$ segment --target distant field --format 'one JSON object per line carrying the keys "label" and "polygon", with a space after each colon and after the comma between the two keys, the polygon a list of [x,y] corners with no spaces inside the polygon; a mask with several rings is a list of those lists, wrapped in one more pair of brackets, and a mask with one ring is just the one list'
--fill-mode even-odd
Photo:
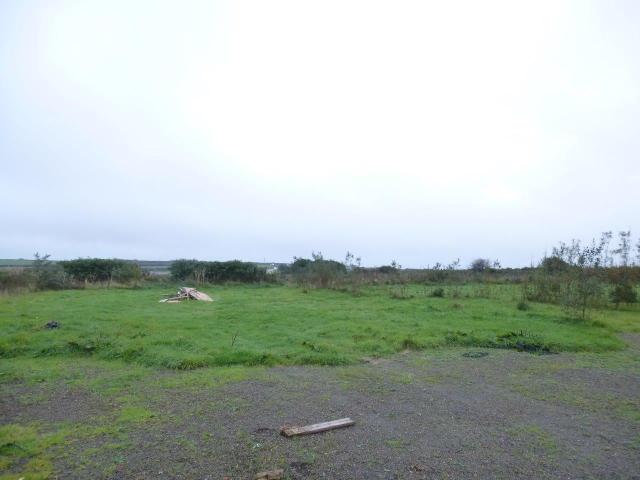
{"label": "distant field", "polygon": [[[640,313],[637,309],[596,313],[591,322],[583,323],[568,320],[560,308],[534,303],[529,311],[516,309],[517,289],[508,286],[484,287],[467,286],[458,292],[459,298],[452,298],[455,287],[446,287],[446,298],[431,298],[429,287],[413,286],[408,292],[414,298],[392,299],[387,287],[369,288],[360,296],[329,290],[312,290],[307,293],[300,289],[281,286],[263,287],[235,286],[203,288],[216,299],[213,303],[193,302],[177,304],[159,304],[162,294],[172,292],[174,287],[155,287],[140,289],[94,289],[36,293],[26,296],[7,296],[0,298],[0,356],[5,358],[90,356],[100,359],[117,359],[148,366],[182,369],[230,365],[317,364],[333,365],[354,363],[366,356],[384,356],[407,349],[420,349],[459,345],[546,351],[607,351],[624,347],[615,333],[623,331],[640,331]],[[61,328],[47,331],[43,326],[49,319],[61,322]]]}
{"label": "distant field", "polygon": [[[129,260],[136,263],[145,271],[156,274],[168,274],[170,265],[171,265],[172,261],[149,261]],[[27,267],[31,267],[33,263],[33,259],[0,259],[0,269],[5,268]]]}
{"label": "distant field", "polygon": [[0,259],[0,268],[13,267],[20,267],[31,266],[33,260],[25,259]]}

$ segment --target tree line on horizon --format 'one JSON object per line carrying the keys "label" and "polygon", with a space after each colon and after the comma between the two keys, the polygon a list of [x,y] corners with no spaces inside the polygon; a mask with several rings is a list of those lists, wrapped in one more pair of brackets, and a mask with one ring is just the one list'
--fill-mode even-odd
{"label": "tree line on horizon", "polygon": [[[586,318],[589,310],[605,304],[607,300],[616,306],[638,302],[636,288],[640,280],[640,240],[634,245],[630,231],[620,231],[614,240],[613,232],[605,232],[597,239],[585,244],[575,239],[568,243],[561,242],[534,267],[502,268],[499,261],[480,258],[473,260],[467,268],[461,268],[459,260],[422,269],[404,269],[395,261],[379,267],[362,267],[360,258],[348,251],[343,261],[325,259],[321,252],[312,252],[311,258],[295,257],[290,264],[280,264],[278,270],[270,272],[254,263],[237,260],[227,261],[201,261],[193,259],[179,259],[171,262],[169,273],[172,281],[193,283],[197,285],[233,282],[244,283],[289,283],[305,288],[332,288],[358,294],[365,285],[470,283],[516,283],[522,285],[522,305],[529,301],[560,304],[572,310],[576,317]],[[0,291],[81,288],[89,284],[136,286],[153,279],[136,262],[116,259],[84,258],[53,262],[49,256],[36,253],[31,268],[0,270]]]}

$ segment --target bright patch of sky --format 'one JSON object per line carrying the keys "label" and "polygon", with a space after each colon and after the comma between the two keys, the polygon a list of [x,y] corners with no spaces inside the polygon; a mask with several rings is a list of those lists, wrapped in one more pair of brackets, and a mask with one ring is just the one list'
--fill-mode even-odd
{"label": "bright patch of sky", "polygon": [[320,2],[102,1],[74,0],[21,2],[16,0],[0,3],[0,226],[0,258],[29,257],[36,251],[51,253],[54,258],[89,256],[152,259],[192,258],[285,261],[317,251],[341,260],[348,249],[362,257],[364,265],[380,265],[395,259],[403,265],[417,267],[461,258],[463,264],[476,257],[499,258],[504,265],[520,266],[537,259],[560,240],[589,239],[606,230],[640,230],[640,1],[584,1]]}

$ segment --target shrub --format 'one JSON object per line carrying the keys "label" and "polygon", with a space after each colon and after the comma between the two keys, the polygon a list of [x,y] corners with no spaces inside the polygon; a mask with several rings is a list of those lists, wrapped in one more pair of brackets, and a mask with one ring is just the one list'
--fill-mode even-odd
{"label": "shrub", "polygon": [[621,283],[616,285],[609,291],[609,297],[612,303],[613,303],[618,307],[620,303],[637,303],[637,294],[633,286],[629,283]]}
{"label": "shrub", "polygon": [[[347,275],[347,267],[342,263],[334,260],[324,259],[321,253],[312,252],[312,259],[300,258],[294,257],[294,262],[289,266],[282,269],[282,273],[288,273],[294,281],[302,285],[309,285],[318,288],[337,288],[339,280],[344,280]],[[357,273],[360,269],[356,268],[352,270]]]}
{"label": "shrub", "polygon": [[535,353],[549,353],[553,352],[552,346],[545,343],[545,341],[538,335],[523,331],[517,332],[508,332],[496,336],[497,347],[502,348],[515,349],[519,351]]}
{"label": "shrub", "polygon": [[332,260],[326,260],[321,258],[319,259],[315,259],[311,265],[309,271],[312,281],[317,285],[324,288],[329,287],[331,282],[335,280],[339,277],[347,273],[346,268],[342,263]]}
{"label": "shrub", "polygon": [[385,265],[377,268],[377,271],[380,273],[387,274],[394,273],[398,270],[394,267],[389,265]]}
{"label": "shrub", "polygon": [[401,284],[396,287],[390,290],[390,298],[399,300],[403,300],[410,299],[414,297],[414,295],[410,294],[408,289],[405,284]]}
{"label": "shrub", "polygon": [[205,267],[205,281],[215,283],[219,283],[227,281],[232,281],[248,283],[257,282],[265,279],[266,273],[264,270],[259,268],[256,264],[248,262],[242,262],[238,260],[223,262],[206,262]]}
{"label": "shrub", "polygon": [[529,304],[522,300],[518,302],[517,307],[518,310],[523,311],[529,310]]}
{"label": "shrub", "polygon": [[490,270],[492,265],[490,260],[488,259],[478,258],[474,260],[473,260],[470,265],[470,269],[475,272],[484,272]]}
{"label": "shrub", "polygon": [[401,350],[419,350],[424,348],[425,347],[414,339],[409,337],[408,337],[404,339],[403,339],[400,345]]}
{"label": "shrub", "polygon": [[438,287],[431,292],[431,296],[434,297],[442,298],[445,296],[445,292],[443,288],[442,287]]}
{"label": "shrub", "polygon": [[250,262],[242,262],[237,260],[222,262],[217,261],[209,262],[182,259],[172,262],[170,268],[170,272],[173,279],[179,281],[192,280],[201,283],[201,282],[220,283],[230,281],[249,283],[258,282],[266,279],[266,272],[255,264]]}
{"label": "shrub", "polygon": [[442,269],[439,263],[434,268],[428,271],[427,278],[430,282],[442,283],[446,281],[450,275],[450,271],[443,268]]}
{"label": "shrub", "polygon": [[13,291],[23,289],[33,289],[35,286],[33,275],[28,270],[20,268],[21,269],[0,269],[0,290],[7,291]]}
{"label": "shrub", "polygon": [[35,282],[35,289],[42,290],[52,289],[52,290],[64,288],[66,283],[65,273],[63,269],[60,265],[49,260],[50,255],[48,254],[41,256],[37,253],[35,253],[31,271]]}
{"label": "shrub", "polygon": [[567,273],[559,274],[548,274],[544,269],[538,268],[532,277],[531,286],[531,291],[528,290],[529,285],[525,283],[526,293],[525,291],[526,299],[546,303],[552,303],[556,304],[561,303],[561,294],[566,285],[569,276]]}
{"label": "shrub", "polygon": [[290,271],[293,273],[300,273],[304,272],[312,265],[313,261],[309,259],[304,258],[300,258],[294,257],[294,261],[291,265]]}
{"label": "shrub", "polygon": [[607,254],[607,247],[611,237],[610,232],[605,232],[599,241],[593,240],[590,244],[582,245],[578,240],[573,240],[570,244],[560,243],[559,247],[553,249],[553,256],[544,258],[537,270],[532,281],[533,291],[529,298],[544,302],[557,303],[563,305],[571,316],[585,320],[591,309],[602,306],[604,302],[605,282],[606,278],[605,267],[610,264]]}
{"label": "shrub", "polygon": [[540,262],[540,267],[545,273],[552,274],[557,274],[562,272],[566,272],[570,267],[569,263],[558,256],[552,256],[546,257]]}
{"label": "shrub", "polygon": [[610,301],[615,304],[616,308],[622,303],[637,303],[637,295],[635,290],[635,286],[640,279],[640,268],[627,265],[620,265],[622,266],[608,268],[606,278],[610,284],[609,297]]}
{"label": "shrub", "polygon": [[169,268],[170,274],[172,279],[180,281],[186,280],[193,276],[195,271],[202,262],[198,262],[197,260],[180,259],[172,262]]}
{"label": "shrub", "polygon": [[126,284],[139,281],[143,277],[143,273],[140,267],[136,263],[130,262],[124,262],[114,268],[113,275],[113,279],[120,283]]}
{"label": "shrub", "polygon": [[117,259],[83,258],[78,259],[58,262],[66,274],[74,280],[81,282],[108,282],[109,284],[114,280],[124,283],[140,279],[142,275],[140,268],[137,264]]}

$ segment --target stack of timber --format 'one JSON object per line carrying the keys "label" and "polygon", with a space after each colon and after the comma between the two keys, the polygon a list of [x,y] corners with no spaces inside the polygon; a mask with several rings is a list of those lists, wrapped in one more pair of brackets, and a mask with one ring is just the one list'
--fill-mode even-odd
{"label": "stack of timber", "polygon": [[194,288],[185,287],[181,287],[178,292],[174,295],[170,295],[163,299],[158,302],[163,303],[178,303],[184,300],[192,300],[205,301],[209,302],[213,301],[211,297],[204,293],[199,291]]}

